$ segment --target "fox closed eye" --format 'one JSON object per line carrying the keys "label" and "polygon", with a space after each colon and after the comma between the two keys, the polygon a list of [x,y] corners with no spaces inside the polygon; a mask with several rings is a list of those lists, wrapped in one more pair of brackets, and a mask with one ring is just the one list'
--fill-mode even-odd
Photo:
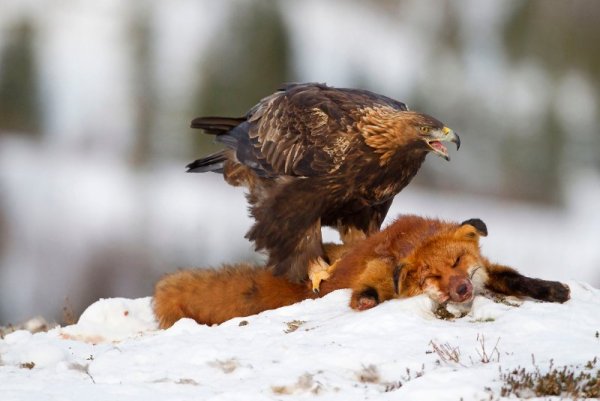
{"label": "fox closed eye", "polygon": [[459,264],[461,260],[462,256],[463,255],[461,255],[457,257],[454,263],[451,267],[454,268],[456,268]]}

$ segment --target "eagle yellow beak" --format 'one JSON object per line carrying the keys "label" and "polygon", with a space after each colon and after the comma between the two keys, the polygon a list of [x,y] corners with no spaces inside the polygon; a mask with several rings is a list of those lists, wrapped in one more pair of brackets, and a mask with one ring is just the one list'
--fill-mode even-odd
{"label": "eagle yellow beak", "polygon": [[442,133],[450,139],[447,140],[456,144],[456,147],[458,151],[461,143],[460,138],[453,130],[448,127],[444,126],[442,129]]}
{"label": "eagle yellow beak", "polygon": [[461,143],[460,138],[453,130],[448,127],[444,126],[443,128],[432,131],[428,138],[425,140],[433,152],[442,157],[449,162],[450,158],[447,149],[441,142],[452,142],[456,144],[457,150],[459,149]]}

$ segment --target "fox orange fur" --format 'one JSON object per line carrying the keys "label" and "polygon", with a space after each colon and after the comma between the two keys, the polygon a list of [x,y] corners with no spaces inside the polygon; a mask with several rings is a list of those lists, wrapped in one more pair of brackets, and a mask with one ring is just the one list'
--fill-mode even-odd
{"label": "fox orange fur", "polygon": [[486,290],[506,295],[526,296],[549,302],[564,302],[569,299],[569,288],[562,283],[525,277],[512,268],[492,263],[480,254],[479,237],[487,235],[487,228],[481,220],[474,219],[458,223],[407,215],[399,218],[384,230],[352,245],[325,245],[325,253],[334,268],[331,278],[322,282],[319,295],[315,295],[308,284],[290,282],[283,277],[274,275],[269,267],[255,267],[245,264],[224,267],[217,270],[206,269],[184,270],[167,275],[156,284],[153,306],[161,328],[169,327],[181,318],[187,317],[204,324],[218,324],[234,317],[246,316],[324,295],[338,289],[352,288],[350,307],[363,311],[389,299],[409,297],[424,293],[437,303],[468,304],[475,294]]}

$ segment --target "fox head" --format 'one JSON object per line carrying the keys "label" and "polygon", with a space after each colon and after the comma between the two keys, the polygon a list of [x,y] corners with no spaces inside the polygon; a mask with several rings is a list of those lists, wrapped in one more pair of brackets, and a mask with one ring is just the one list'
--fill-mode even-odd
{"label": "fox head", "polygon": [[449,302],[456,303],[466,303],[472,300],[476,290],[483,286],[482,280],[479,275],[484,274],[484,262],[480,253],[479,238],[487,235],[487,228],[484,222],[479,219],[470,219],[456,226],[436,234],[418,246],[406,257],[399,262],[394,271],[394,283],[397,296],[404,297],[425,293],[434,301],[440,304]]}

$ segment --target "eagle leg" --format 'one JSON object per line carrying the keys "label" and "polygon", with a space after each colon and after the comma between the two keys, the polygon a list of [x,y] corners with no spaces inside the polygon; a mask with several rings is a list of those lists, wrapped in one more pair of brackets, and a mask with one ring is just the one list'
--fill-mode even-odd
{"label": "eagle leg", "polygon": [[246,236],[249,240],[254,241],[256,250],[266,250],[269,255],[268,265],[273,266],[273,270],[276,275],[284,275],[288,280],[298,283],[305,281],[308,276],[308,267],[316,262],[320,258],[324,260],[325,256],[322,243],[321,224],[321,203],[324,197],[304,180],[297,180],[284,185],[274,185],[265,192],[260,198],[252,199],[257,201],[251,207],[251,214],[255,218],[255,222]]}
{"label": "eagle leg", "polygon": [[367,233],[360,229],[353,226],[344,226],[340,224],[338,227],[339,234],[342,241],[344,245],[352,245],[363,240],[367,238]]}
{"label": "eagle leg", "polygon": [[[379,231],[382,224],[392,203],[392,198],[381,203],[365,207],[354,213],[349,213],[337,218],[336,227],[340,235],[340,238],[345,245],[352,245]],[[327,219],[326,223],[331,224],[331,219]]]}

